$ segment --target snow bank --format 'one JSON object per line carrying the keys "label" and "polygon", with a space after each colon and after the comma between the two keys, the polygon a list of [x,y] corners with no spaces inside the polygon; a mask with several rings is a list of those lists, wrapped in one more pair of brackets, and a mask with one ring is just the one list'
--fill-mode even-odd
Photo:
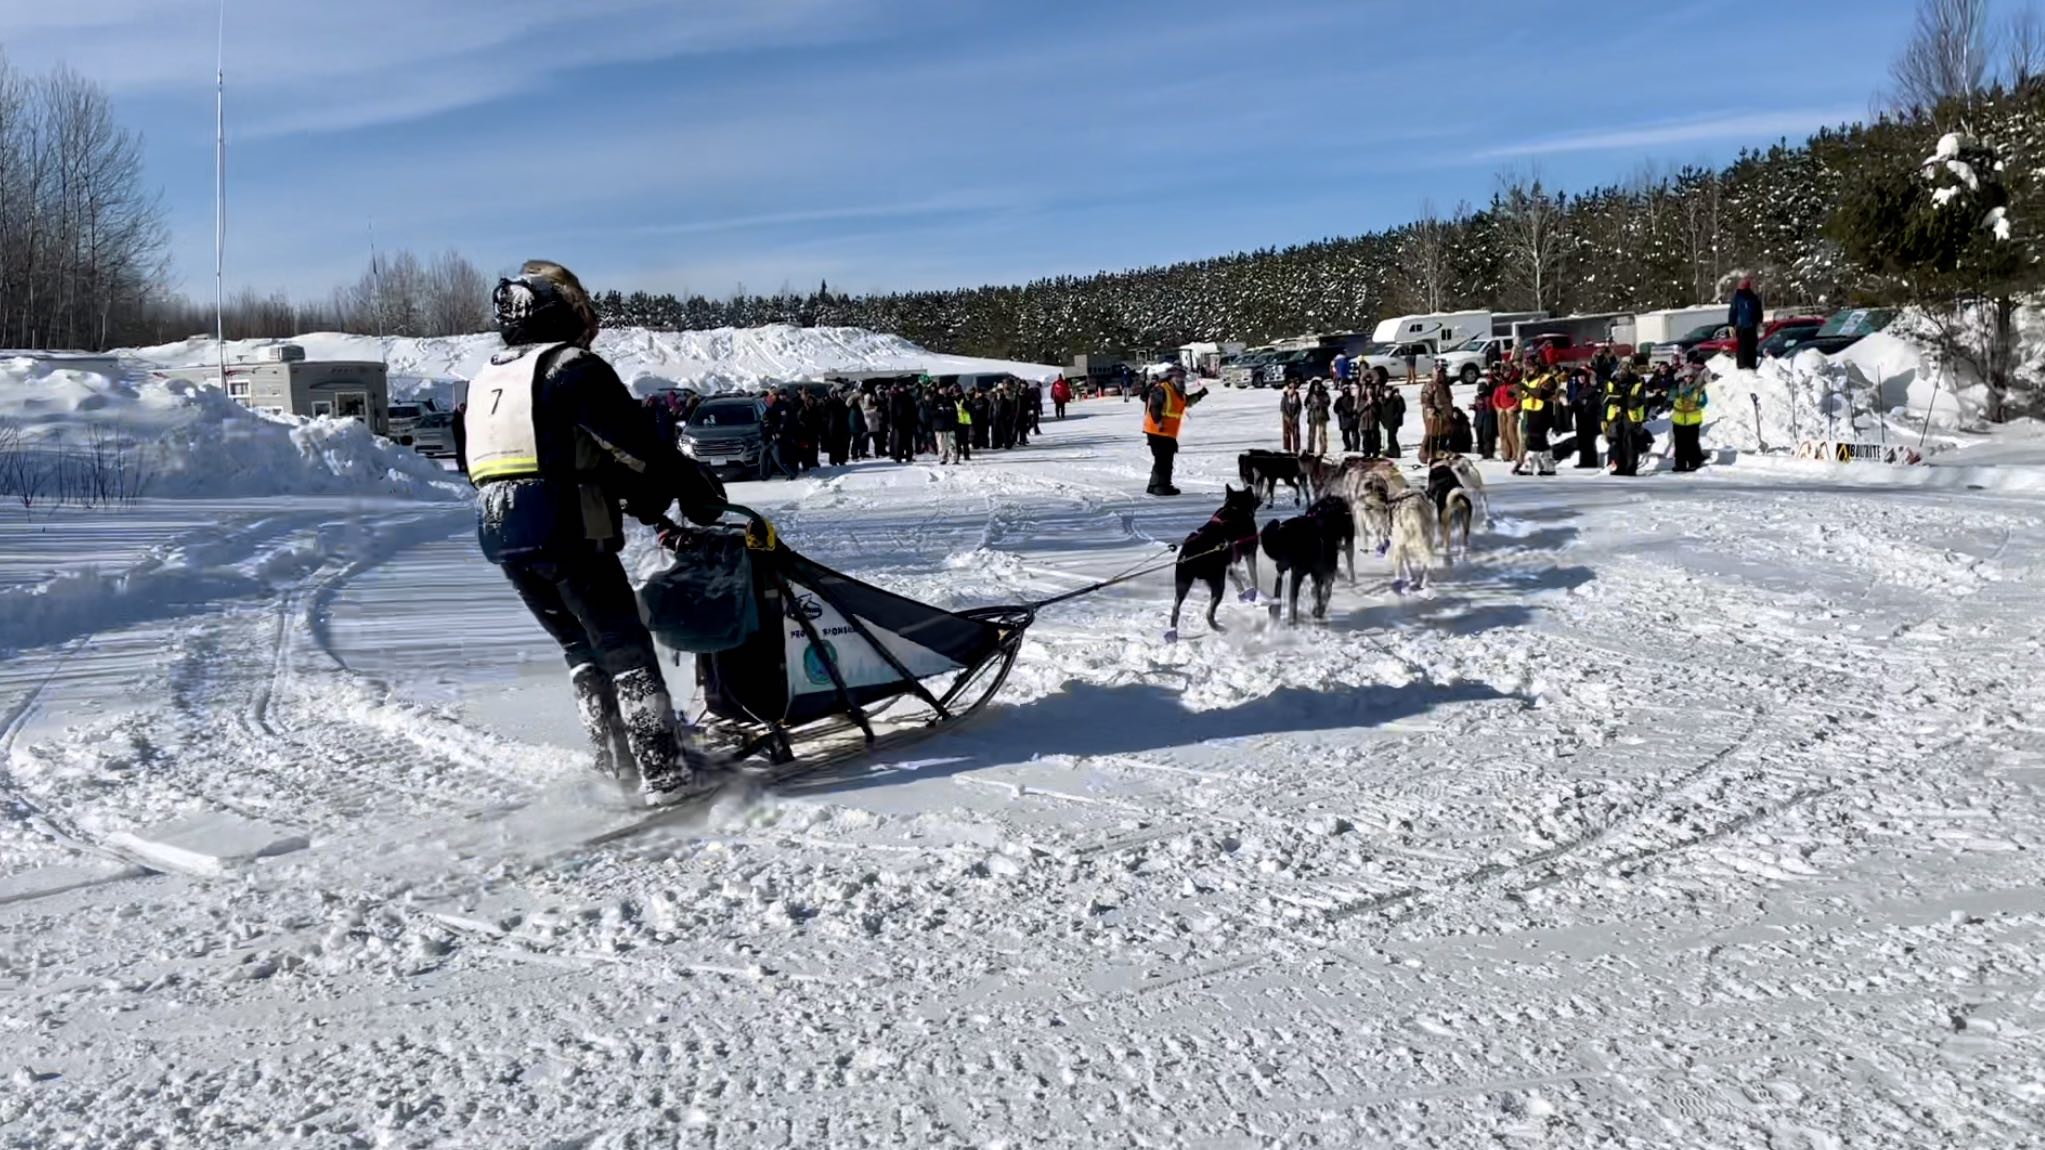
{"label": "snow bank", "polygon": [[[623,328],[601,332],[595,347],[640,394],[670,386],[688,386],[704,391],[756,389],[765,384],[841,372],[928,371],[934,374],[1001,372],[1048,380],[1061,370],[1052,366],[947,355],[927,351],[904,339],[858,328],[773,326],[678,332]],[[293,339],[312,359],[383,360],[389,364],[394,396],[446,395],[453,380],[472,379],[503,344],[494,333],[442,338],[376,337],[314,332]],[[219,356],[214,341],[202,338],[128,351],[122,354],[139,365],[155,368],[211,362]],[[254,358],[260,349],[286,340],[228,341],[229,359]]]}
{"label": "snow bank", "polygon": [[1886,331],[1872,334],[1831,357],[1811,348],[1790,358],[1764,359],[1756,371],[1739,371],[1731,357],[1720,355],[1708,363],[1711,414],[1703,436],[1706,447],[1742,451],[1787,450],[1804,440],[1831,439],[1881,442],[1885,434],[1891,441],[1915,443],[1928,423],[1941,447],[1951,443],[1950,432],[1979,426],[1986,395],[1980,386],[1957,386],[1951,371],[1936,363],[1917,342]]}
{"label": "snow bank", "polygon": [[358,421],[265,416],[246,410],[217,389],[179,381],[131,382],[25,359],[0,360],[0,420],[19,426],[26,450],[52,467],[61,455],[83,453],[94,436],[107,435],[146,479],[140,494],[167,498],[250,497],[269,495],[392,495],[423,499],[460,498],[464,488],[437,464],[377,437]]}

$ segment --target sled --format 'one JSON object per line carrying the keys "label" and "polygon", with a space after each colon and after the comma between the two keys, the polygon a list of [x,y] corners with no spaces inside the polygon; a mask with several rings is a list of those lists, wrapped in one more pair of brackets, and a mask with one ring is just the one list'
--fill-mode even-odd
{"label": "sled", "polygon": [[947,611],[858,581],[804,557],[787,546],[763,515],[732,505],[723,521],[705,528],[663,524],[662,541],[671,562],[640,589],[641,612],[655,637],[679,654],[693,654],[703,712],[695,724],[713,746],[737,761],[765,761],[776,780],[900,743],[962,722],[978,713],[1005,684],[1036,611],[1030,604]]}

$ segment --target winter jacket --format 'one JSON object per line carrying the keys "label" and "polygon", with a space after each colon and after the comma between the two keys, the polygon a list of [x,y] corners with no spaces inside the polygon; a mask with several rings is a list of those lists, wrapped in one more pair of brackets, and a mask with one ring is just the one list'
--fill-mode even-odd
{"label": "winter jacket", "polygon": [[1424,413],[1437,418],[1445,418],[1455,405],[1450,384],[1444,376],[1431,377],[1421,390],[1421,405]]}
{"label": "winter jacket", "polygon": [[1296,422],[1300,417],[1304,407],[1303,400],[1297,392],[1287,392],[1281,398],[1279,409],[1281,418],[1288,422]]}
{"label": "winter jacket", "polygon": [[1744,287],[1735,292],[1729,311],[1728,323],[1737,328],[1759,329],[1763,322],[1763,304],[1757,293],[1750,288]]}
{"label": "winter jacket", "polygon": [[1315,390],[1309,394],[1306,403],[1306,413],[1308,422],[1314,424],[1326,424],[1329,420],[1332,406],[1328,394],[1322,390]]}
{"label": "winter jacket", "polygon": [[1072,397],[1072,390],[1069,383],[1061,378],[1053,382],[1051,389],[1051,396],[1054,403],[1069,403]]}
{"label": "winter jacket", "polygon": [[1402,395],[1395,390],[1388,390],[1383,393],[1378,405],[1379,425],[1383,427],[1397,427],[1403,424],[1406,414],[1406,403]]}
{"label": "winter jacket", "polygon": [[1345,431],[1354,430],[1358,425],[1358,406],[1353,394],[1346,390],[1334,400],[1332,409],[1339,427]]}
{"label": "winter jacket", "polygon": [[[713,522],[724,499],[720,485],[697,464],[660,436],[649,411],[635,401],[608,362],[585,348],[564,341],[539,356],[533,381],[532,416],[537,474],[480,480],[479,544],[492,562],[521,557],[568,558],[593,550],[614,552],[622,548],[624,511],[653,523],[678,499],[686,516]],[[535,350],[539,343],[511,346],[492,360],[505,365]],[[492,398],[479,392],[471,399],[481,404]]]}

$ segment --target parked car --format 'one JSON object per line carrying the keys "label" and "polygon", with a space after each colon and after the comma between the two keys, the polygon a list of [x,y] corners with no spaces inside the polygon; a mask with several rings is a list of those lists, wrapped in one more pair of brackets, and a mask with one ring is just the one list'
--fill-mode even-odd
{"label": "parked car", "polygon": [[1266,348],[1253,350],[1236,357],[1222,368],[1222,381],[1224,386],[1247,388],[1258,386],[1256,382],[1260,369],[1280,353],[1272,349]]}
{"label": "parked car", "polygon": [[1656,362],[1682,360],[1700,343],[1733,338],[1733,329],[1725,323],[1711,323],[1693,329],[1676,339],[1662,342],[1655,345],[1650,354],[1652,360]]}
{"label": "parked car", "polygon": [[431,398],[392,404],[387,407],[388,428],[387,437],[401,445],[410,446],[413,442],[413,428],[424,415],[436,411],[436,406]]}
{"label": "parked car", "polygon": [[419,416],[411,426],[408,442],[414,450],[427,457],[453,457],[456,453],[453,422],[454,416],[449,412],[429,411]]}
{"label": "parked car", "polygon": [[1494,348],[1500,358],[1510,360],[1514,343],[1510,336],[1484,335],[1471,338],[1436,357],[1436,364],[1447,366],[1451,376],[1467,384],[1473,384],[1479,381],[1491,362]]}
{"label": "parked car", "polygon": [[762,426],[766,405],[758,396],[714,396],[701,402],[679,433],[680,445],[683,452],[721,475],[728,472],[742,478],[761,478],[765,467],[765,448]]}
{"label": "parked car", "polygon": [[1808,323],[1794,323],[1785,325],[1763,339],[1759,346],[1759,354],[1765,358],[1781,358],[1801,350],[1822,328],[1822,324]]}
{"label": "parked car", "polygon": [[1330,377],[1334,357],[1341,352],[1341,347],[1330,347],[1301,348],[1280,352],[1259,368],[1252,386],[1259,387],[1282,387],[1289,383],[1304,383],[1317,378]]}
{"label": "parked car", "polygon": [[[1725,327],[1722,334],[1693,344],[1685,351],[1690,359],[1701,362],[1719,354],[1735,354],[1737,347],[1737,335],[1731,327]],[[1826,316],[1800,316],[1796,317],[1787,317],[1767,322],[1759,334],[1763,342],[1785,328],[1795,326],[1808,326],[1814,331],[1826,324]]]}

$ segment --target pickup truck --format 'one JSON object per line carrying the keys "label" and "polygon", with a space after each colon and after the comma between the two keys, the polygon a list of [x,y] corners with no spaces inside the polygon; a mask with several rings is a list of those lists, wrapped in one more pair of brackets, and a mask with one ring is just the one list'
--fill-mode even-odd
{"label": "pickup truck", "polygon": [[[1722,333],[1715,333],[1713,338],[1694,343],[1688,350],[1688,356],[1695,361],[1702,362],[1720,354],[1735,354],[1737,347],[1737,336],[1731,327],[1725,327]],[[1767,322],[1759,333],[1759,341],[1765,341],[1785,328],[1795,326],[1809,326],[1814,332],[1826,323],[1826,316],[1803,316],[1799,317],[1787,317]]]}
{"label": "pickup truck", "polygon": [[1634,350],[1631,345],[1600,342],[1582,342],[1567,334],[1558,332],[1527,336],[1518,353],[1522,359],[1531,352],[1543,363],[1570,363],[1587,361],[1595,357],[1601,349],[1609,347],[1615,355],[1622,359],[1630,357]]}
{"label": "pickup truck", "polygon": [[1435,346],[1432,342],[1422,341],[1390,345],[1376,345],[1357,357],[1359,375],[1367,373],[1381,383],[1394,381],[1406,382],[1407,376],[1407,361],[1409,354],[1413,360],[1413,379],[1417,382],[1424,381],[1433,375],[1436,356]]}
{"label": "pickup truck", "polygon": [[1508,336],[1476,336],[1436,356],[1435,364],[1447,366],[1451,376],[1467,384],[1476,384],[1489,366],[1494,347],[1502,360],[1510,360],[1514,341]]}

